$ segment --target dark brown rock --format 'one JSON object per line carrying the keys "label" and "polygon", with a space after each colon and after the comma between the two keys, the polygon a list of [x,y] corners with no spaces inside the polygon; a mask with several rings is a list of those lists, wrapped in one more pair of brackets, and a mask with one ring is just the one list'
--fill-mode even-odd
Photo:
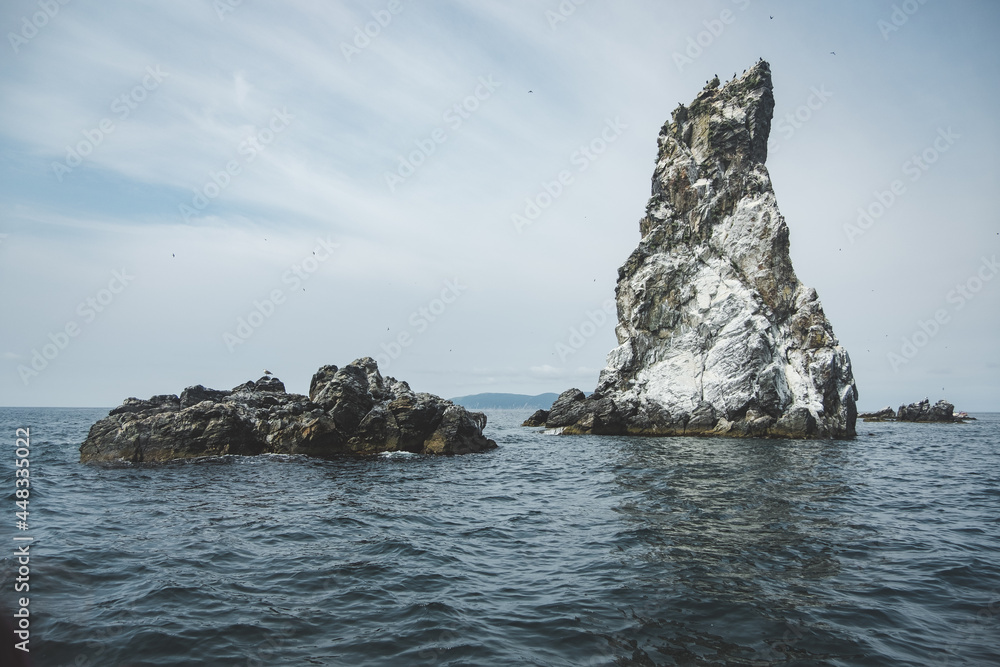
{"label": "dark brown rock", "polygon": [[923,422],[949,422],[954,421],[954,405],[944,400],[940,400],[932,406],[927,397],[920,402],[907,405],[900,406],[896,415],[897,421]]}
{"label": "dark brown rock", "polygon": [[445,408],[441,421],[438,427],[425,442],[422,453],[433,454],[462,454],[480,451],[497,446],[491,440],[487,440],[482,434],[482,427],[486,421],[484,413],[471,413],[463,407],[452,404]]}
{"label": "dark brown rock", "polygon": [[529,427],[535,427],[544,426],[548,419],[550,412],[547,410],[539,409],[526,419],[522,424],[522,426]]}
{"label": "dark brown rock", "polygon": [[876,421],[895,421],[896,415],[896,411],[887,405],[886,407],[878,411],[874,412],[859,413],[857,417],[867,422]]}
{"label": "dark brown rock", "polygon": [[287,393],[282,382],[273,376],[247,382],[229,391],[212,390],[199,385],[187,389],[180,395],[160,395],[147,400],[130,398],[92,426],[80,449],[82,462],[155,462],[208,456],[277,453],[327,457],[397,451],[431,454],[458,454],[484,451],[496,447],[496,443],[483,435],[487,417],[430,394],[412,392],[406,383],[382,377],[373,359],[364,357],[342,368],[323,366],[312,378],[309,397]]}

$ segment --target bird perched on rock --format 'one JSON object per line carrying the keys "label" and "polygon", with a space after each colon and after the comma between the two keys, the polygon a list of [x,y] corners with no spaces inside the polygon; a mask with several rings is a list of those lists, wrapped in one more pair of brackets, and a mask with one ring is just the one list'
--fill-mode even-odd
{"label": "bird perched on rock", "polygon": [[264,373],[266,376],[270,376],[273,375],[270,371],[265,369],[264,372]]}

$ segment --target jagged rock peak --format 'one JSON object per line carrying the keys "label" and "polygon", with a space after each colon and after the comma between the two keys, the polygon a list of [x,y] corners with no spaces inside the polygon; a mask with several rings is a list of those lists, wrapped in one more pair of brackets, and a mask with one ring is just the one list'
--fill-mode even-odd
{"label": "jagged rock peak", "polygon": [[718,195],[724,191],[731,196],[759,190],[762,186],[759,178],[746,178],[752,165],[763,165],[767,156],[767,144],[774,105],[770,68],[766,62],[761,61],[744,74],[719,88],[717,78],[710,82],[688,106],[680,105],[673,111],[672,120],[661,128],[658,140],[658,156],[652,183],[652,195],[647,207],[647,215],[641,224],[642,235],[646,236],[654,222],[670,218],[679,224],[667,232],[678,241],[700,236],[709,231],[711,223],[726,213],[735,201],[730,197],[720,200]]}
{"label": "jagged rock peak", "polygon": [[764,60],[722,86],[713,78],[688,106],[680,105],[660,131],[650,200],[640,225],[641,243],[619,270],[617,294],[619,346],[611,352],[595,393],[587,399],[577,389],[563,394],[553,406],[545,426],[578,433],[698,434],[788,437],[852,437],[855,432],[857,394],[849,357],[838,342],[814,290],[799,283],[790,261],[788,228],[778,209],[765,161],[774,103],[770,66]]}

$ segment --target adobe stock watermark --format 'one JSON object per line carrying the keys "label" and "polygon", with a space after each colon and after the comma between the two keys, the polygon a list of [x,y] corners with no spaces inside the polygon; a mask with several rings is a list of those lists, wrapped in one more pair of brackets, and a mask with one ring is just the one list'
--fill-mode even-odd
{"label": "adobe stock watermark", "polygon": [[48,332],[48,342],[32,349],[30,355],[30,365],[21,364],[17,365],[17,371],[24,385],[28,386],[31,380],[39,376],[69,345],[71,341],[81,333],[83,326],[90,324],[116,300],[117,296],[136,278],[123,269],[112,271],[112,277],[106,286],[79,303],[76,309],[76,313],[82,321],[71,319],[60,329],[54,333]]}
{"label": "adobe stock watermark", "polygon": [[282,649],[286,649],[292,640],[293,634],[296,628],[292,621],[286,620],[269,632],[267,637],[262,644],[256,647],[253,655],[247,658],[246,667],[269,667],[280,663],[279,657],[282,653]]}
{"label": "adobe stock watermark", "polygon": [[413,344],[416,336],[421,334],[428,330],[433,322],[437,321],[460,296],[469,288],[461,284],[458,277],[451,280],[446,280],[439,296],[433,299],[423,306],[411,313],[407,321],[412,330],[407,330],[400,333],[392,340],[379,346],[383,352],[375,357],[380,369],[383,373],[390,367],[392,362],[400,357],[405,349]]}
{"label": "adobe stock watermark", "polygon": [[446,142],[449,137],[448,130],[457,131],[487,101],[503,83],[495,81],[492,75],[479,77],[477,86],[471,93],[448,108],[442,115],[442,121],[446,124],[448,129],[439,127],[434,129],[427,138],[414,141],[416,148],[406,156],[401,155],[397,156],[398,165],[395,172],[385,171],[384,178],[390,193],[394,193],[397,187],[415,174],[420,167],[425,164],[428,158],[436,152],[438,146]]}
{"label": "adobe stock watermark", "polygon": [[[803,104],[799,105],[793,112],[788,113],[773,124],[772,129],[780,132],[785,140],[790,140],[801,127],[812,119],[815,112],[819,111],[833,95],[824,84],[818,88],[814,86],[810,88],[810,94]],[[768,154],[776,153],[781,147],[772,133],[768,143]]]}
{"label": "adobe stock watermark", "polygon": [[[66,145],[66,159],[62,162],[53,162],[51,166],[59,182],[77,167],[116,129],[115,120],[105,117],[94,128],[81,131],[85,138],[73,146]],[[110,111],[115,114],[118,121],[126,121],[138,107],[143,102],[158,88],[169,73],[162,71],[160,65],[146,67],[145,74],[140,83],[124,93],[114,98],[110,104]]]}
{"label": "adobe stock watermark", "polygon": [[800,621],[786,620],[784,625],[786,629],[781,639],[767,642],[767,649],[760,654],[760,659],[751,660],[750,665],[764,667],[795,659],[793,653],[806,636],[805,628]]}
{"label": "adobe stock watermark", "polygon": [[371,45],[372,41],[380,35],[384,29],[392,23],[395,17],[406,8],[401,0],[389,0],[385,8],[380,10],[372,11],[371,15],[374,20],[354,28],[354,37],[351,44],[344,42],[340,43],[341,52],[349,64],[352,58],[360,53]]}
{"label": "adobe stock watermark", "polygon": [[433,648],[429,647],[421,651],[417,657],[429,664],[434,664],[442,662],[445,658],[450,648],[459,644],[464,636],[452,630],[444,630],[433,644]]}
{"label": "adobe stock watermark", "polygon": [[617,307],[614,299],[608,299],[603,302],[600,310],[586,312],[586,318],[577,325],[569,329],[569,334],[565,342],[559,341],[555,346],[556,353],[559,355],[560,361],[565,362],[567,358],[583,348],[589,339],[596,335],[599,330],[609,322],[617,323]]}
{"label": "adobe stock watermark", "polygon": [[17,33],[8,31],[8,39],[15,54],[19,54],[19,49],[31,40],[59,14],[61,7],[67,5],[71,0],[37,0],[37,4],[41,10],[32,14],[30,18],[26,16],[21,17],[20,29]]}
{"label": "adobe stock watermark", "polygon": [[951,312],[946,308],[938,308],[931,319],[917,321],[917,327],[911,335],[903,337],[899,352],[888,352],[887,360],[894,372],[898,372],[900,366],[907,364],[918,355],[919,350],[927,346],[930,342],[952,318],[952,314],[962,310],[1000,271],[1000,267],[995,254],[990,258],[983,257],[979,268],[965,281],[957,284],[947,294],[945,298],[948,304],[952,304]]}
{"label": "adobe stock watermark", "polygon": [[[116,603],[114,621],[109,624],[100,624],[89,632],[85,650],[81,650],[75,657],[71,664],[75,667],[101,667],[110,663],[108,650],[127,633],[137,625],[141,624],[145,619],[137,612],[135,603],[131,602],[127,606],[119,607]],[[106,613],[108,609],[107,605],[100,605],[92,594],[86,598],[79,616],[84,619],[92,618],[99,613]]]}
{"label": "adobe stock watermark", "polygon": [[[541,181],[539,190],[536,194],[525,199],[525,206],[522,211],[511,214],[510,219],[518,234],[523,233],[524,228],[531,225],[575,182],[573,172],[569,169],[563,169],[557,173],[552,181]],[[591,141],[582,145],[569,156],[570,166],[575,166],[578,173],[583,173],[608,150],[609,146],[615,142],[629,126],[625,124],[617,116],[613,119],[607,119],[603,130]]]}
{"label": "adobe stock watermark", "polygon": [[[886,190],[875,190],[874,199],[867,207],[859,207],[856,223],[845,223],[843,229],[849,241],[853,244],[856,238],[865,234],[907,191],[906,183],[901,179],[896,179],[891,182]],[[950,128],[938,128],[938,135],[930,145],[920,153],[912,156],[901,165],[902,174],[908,177],[910,182],[916,182],[962,137]]]}
{"label": "adobe stock watermark", "polygon": [[879,19],[876,24],[885,42],[889,40],[891,34],[901,29],[911,19],[909,18],[918,12],[922,5],[926,4],[929,0],[905,0],[900,5],[894,4],[892,7],[893,10],[887,19]]}
{"label": "adobe stock watermark", "polygon": [[[248,314],[237,318],[234,332],[223,332],[222,339],[230,353],[234,352],[238,346],[249,340],[258,329],[275,314],[276,310],[287,301],[288,296],[282,288],[271,289],[266,298],[252,301],[253,307]],[[308,255],[293,264],[281,275],[281,283],[288,286],[289,291],[293,293],[298,292],[302,286],[332,255],[340,245],[331,241],[328,236],[324,238],[316,238],[317,244]]]}
{"label": "adobe stock watermark", "polygon": [[[723,9],[717,18],[703,20],[702,24],[705,29],[687,38],[687,46],[683,53],[676,51],[672,54],[673,60],[679,72],[683,72],[685,67],[694,63],[725,31],[726,27],[736,22],[738,16],[729,9]],[[732,0],[733,4],[737,5],[741,11],[745,11],[751,4],[751,0]]]}
{"label": "adobe stock watermark", "polygon": [[544,15],[552,31],[556,30],[558,25],[567,21],[576,11],[578,7],[586,3],[587,0],[562,0],[554,10],[546,10]]}
{"label": "adobe stock watermark", "polygon": [[[936,667],[949,667],[956,664],[969,664],[965,659],[958,662],[952,662],[952,656],[961,649],[962,645],[957,641],[959,637],[965,641],[969,641],[988,633],[989,636],[995,636],[997,619],[1000,614],[1000,596],[995,589],[989,594],[990,602],[980,607],[976,612],[974,617],[967,620],[956,627],[956,634],[960,637],[953,636],[945,648],[948,653],[940,657],[938,661],[934,663]],[[983,641],[991,641],[986,636]]]}
{"label": "adobe stock watermark", "polygon": [[[35,537],[26,533],[33,524],[29,523],[29,505],[31,493],[30,464],[31,451],[30,426],[15,428],[15,438],[13,456],[16,469],[14,489],[15,528],[25,533],[12,537],[15,543],[14,556],[17,562],[12,564],[17,575],[12,589],[17,593],[29,593],[31,580],[31,547]],[[22,641],[14,643],[14,648],[29,654],[31,614],[30,609],[30,596],[17,598],[17,611],[12,614],[14,620],[13,635]]]}
{"label": "adobe stock watermark", "polygon": [[213,0],[213,7],[220,21],[224,21],[227,14],[231,14],[239,7],[243,5],[244,0]]}
{"label": "adobe stock watermark", "polygon": [[236,159],[229,160],[221,170],[208,172],[208,180],[199,188],[193,188],[194,193],[190,205],[183,203],[179,205],[179,211],[185,222],[189,222],[208,206],[210,202],[220,196],[225,189],[229,187],[234,177],[242,173],[243,166],[253,162],[290,124],[295,117],[284,108],[280,110],[274,109],[266,127],[246,137],[236,148],[237,153],[243,158],[243,165]]}

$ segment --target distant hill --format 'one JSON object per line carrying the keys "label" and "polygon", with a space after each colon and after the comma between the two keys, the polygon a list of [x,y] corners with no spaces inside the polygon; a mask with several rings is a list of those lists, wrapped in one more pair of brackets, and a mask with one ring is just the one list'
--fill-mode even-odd
{"label": "distant hill", "polygon": [[474,395],[459,397],[450,399],[455,403],[467,408],[480,410],[485,409],[548,409],[559,395],[555,393],[547,393],[535,396],[504,393],[483,393]]}

